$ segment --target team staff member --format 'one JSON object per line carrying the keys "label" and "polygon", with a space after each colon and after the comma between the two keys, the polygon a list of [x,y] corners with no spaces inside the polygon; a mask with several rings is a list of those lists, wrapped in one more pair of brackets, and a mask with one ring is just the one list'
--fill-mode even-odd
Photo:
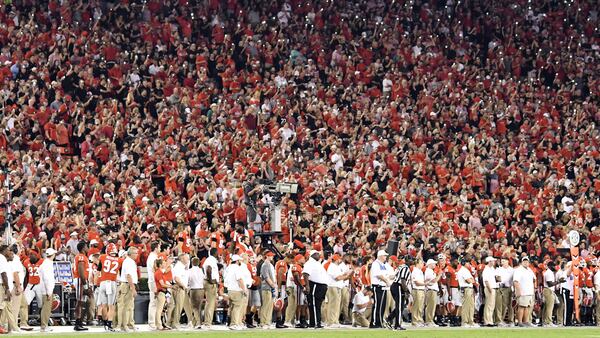
{"label": "team staff member", "polygon": [[[47,327],[50,318],[53,293],[55,284],[54,269],[53,262],[57,251],[52,248],[48,248],[46,251],[46,257],[39,268],[41,282],[42,304],[40,319],[41,332],[45,332],[52,331],[52,329]],[[0,266],[2,265],[0,261]]]}
{"label": "team staff member", "polygon": [[341,291],[341,317],[345,325],[352,322],[351,316],[349,312],[350,298],[350,281],[354,273],[352,265],[351,255],[345,254],[342,262],[340,266],[342,273],[349,273],[349,278],[343,281],[344,286]]}
{"label": "team staff member", "polygon": [[160,252],[160,244],[157,240],[150,243],[150,252],[146,261],[146,265],[148,274],[148,283],[150,300],[148,310],[148,321],[150,329],[154,329],[155,321],[154,316],[156,312],[156,285],[154,279],[154,272],[155,262],[158,257],[158,253]]}
{"label": "team staff member", "polygon": [[425,277],[423,271],[424,260],[418,259],[411,273],[412,291],[413,302],[411,311],[412,319],[412,325],[420,327],[424,326],[423,318],[424,302],[426,285],[425,281]]}
{"label": "team staff member", "polygon": [[238,254],[231,257],[231,263],[224,279],[224,286],[227,290],[230,304],[230,318],[231,320],[229,328],[233,330],[240,330],[244,328],[242,319],[243,319],[244,310],[246,306],[243,301],[244,299],[244,295],[247,291],[246,282],[245,284],[241,263],[241,258]]}
{"label": "team staff member", "polygon": [[240,313],[240,317],[239,321],[241,322],[240,326],[243,330],[243,325],[245,321],[244,317],[247,313],[249,305],[250,297],[250,288],[253,284],[254,280],[252,274],[250,266],[249,268],[250,260],[250,255],[245,252],[240,255],[240,262],[242,278],[244,283],[246,287],[246,292],[242,293],[242,303],[243,307]]}
{"label": "team staff member", "polygon": [[4,294],[0,300],[2,313],[0,317],[0,322],[7,325],[8,332],[18,332],[19,330],[12,308],[12,300],[13,296],[12,294],[14,287],[14,275],[11,263],[15,255],[8,245],[2,245],[0,248],[0,270]]}
{"label": "team staff member", "polygon": [[170,265],[169,261],[158,258],[155,260],[154,273],[154,280],[156,284],[156,305],[154,317],[153,317],[155,321],[154,326],[157,330],[166,330],[171,328],[165,328],[162,323],[162,314],[164,310],[166,301],[166,294],[172,287],[170,279],[165,275],[165,271]]}
{"label": "team staff member", "polygon": [[286,287],[285,291],[287,302],[285,316],[285,321],[284,325],[290,327],[294,327],[295,325],[297,306],[296,286],[294,282],[294,275],[293,271],[295,268],[295,258],[290,264],[287,270],[286,277]]}
{"label": "team staff member", "polygon": [[211,248],[209,252],[209,257],[206,258],[203,264],[203,268],[206,276],[206,280],[204,284],[205,290],[206,301],[204,315],[204,325],[206,328],[210,328],[212,324],[215,308],[216,310],[217,290],[219,278],[218,262],[216,256],[218,252],[217,248]]}
{"label": "team staff member", "polygon": [[77,242],[77,249],[79,253],[75,256],[74,265],[75,263],[74,271],[77,301],[75,311],[75,315],[76,319],[74,329],[76,331],[86,331],[89,329],[83,326],[83,317],[84,315],[83,310],[88,292],[89,284],[88,286],[89,272],[89,259],[87,255],[88,247],[87,243],[84,241]]}
{"label": "team staff member", "polygon": [[457,271],[456,275],[461,293],[462,293],[462,301],[461,316],[462,326],[467,327],[478,327],[474,322],[474,309],[475,305],[474,294],[474,278],[470,271],[471,267],[470,259],[465,259],[462,260],[460,269]]}
{"label": "team staff member", "polygon": [[204,281],[205,277],[203,269],[200,268],[200,260],[197,256],[192,259],[192,266],[189,271],[189,281],[190,297],[192,309],[192,317],[191,321],[194,328],[200,328],[201,322],[201,309],[204,298]]}
{"label": "team staff member", "polygon": [[387,326],[395,330],[406,330],[401,326],[402,322],[403,302],[402,296],[403,290],[410,294],[411,290],[411,274],[410,269],[407,264],[403,263],[398,268],[391,286],[391,293],[394,300],[394,307],[392,311],[386,319]]}
{"label": "team staff member", "polygon": [[327,311],[328,317],[327,324],[331,327],[339,327],[339,319],[341,311],[341,293],[344,286],[344,281],[350,278],[352,271],[342,272],[340,265],[342,262],[342,258],[338,254],[334,254],[331,259],[331,262],[327,268],[327,272],[331,280],[328,286],[328,290],[327,294],[328,300],[328,307]]}
{"label": "team staff member", "polygon": [[554,308],[555,300],[554,288],[557,284],[555,280],[555,263],[551,261],[546,264],[546,268],[543,274],[543,290],[544,306],[543,311],[542,322],[543,326],[552,327],[556,327],[552,320],[552,316]]}
{"label": "team staff member", "polygon": [[[514,268],[510,266],[509,258],[503,257],[501,260],[501,266],[496,269],[496,275],[498,276],[499,282],[496,298],[495,317],[495,323],[501,326],[508,326],[513,324],[514,320],[514,312],[511,304],[512,300],[512,291]],[[504,318],[508,315],[508,320],[506,323]]]}
{"label": "team staff member", "polygon": [[107,331],[114,331],[112,326],[115,314],[115,306],[117,298],[117,283],[118,273],[120,266],[120,262],[117,256],[118,252],[116,244],[110,243],[106,249],[106,253],[99,257],[100,271],[98,295],[98,299],[99,311],[103,321],[104,326]]}
{"label": "team staff member", "polygon": [[249,294],[248,305],[246,313],[246,328],[256,328],[256,325],[254,325],[254,317],[261,305],[260,292],[261,279],[258,274],[257,264],[255,255],[250,250],[249,259],[247,264],[247,268],[251,275],[252,283],[249,289]]}
{"label": "team staff member", "polygon": [[[12,312],[14,316],[16,324],[20,323],[19,322],[20,308],[24,298],[23,291],[24,293],[24,285],[26,273],[19,254],[19,247],[16,243],[9,248],[13,253],[13,259],[9,263],[13,272],[14,285],[12,297],[11,302]],[[21,329],[27,331],[32,330],[25,327],[23,327],[27,324],[23,322],[23,318],[21,318]]]}
{"label": "team staff member", "polygon": [[372,302],[371,298],[373,293],[371,287],[367,286],[361,290],[357,292],[353,299],[353,307],[352,311],[353,317],[353,327],[369,327],[369,322],[365,316],[366,311],[368,307]]}
{"label": "team staff member", "polygon": [[567,304],[564,299],[565,293],[565,288],[567,288],[567,279],[571,272],[570,269],[570,263],[563,262],[557,267],[557,271],[554,278],[560,283],[556,286],[555,291],[559,299],[559,303],[556,310],[556,322],[558,326],[563,326],[566,322],[566,308]]}
{"label": "team staff member", "polygon": [[138,249],[135,247],[130,247],[126,256],[122,264],[121,273],[119,278],[118,313],[118,324],[123,332],[127,332],[131,330],[135,330],[135,326],[133,322],[134,300],[137,295],[138,274],[136,261],[138,257]]}
{"label": "team staff member", "polygon": [[518,325],[522,327],[528,327],[533,326],[527,319],[527,313],[533,305],[535,288],[534,287],[535,274],[529,269],[529,258],[526,256],[521,259],[521,265],[515,270],[513,278],[513,283],[515,290],[515,295],[517,298],[517,303],[518,307],[517,312],[517,317]]}
{"label": "team staff member", "polygon": [[386,302],[387,288],[392,284],[388,277],[390,273],[389,268],[386,267],[386,262],[388,255],[387,251],[379,250],[377,254],[377,259],[372,264],[370,274],[371,283],[375,296],[374,295],[375,300],[373,306],[372,316],[370,326],[372,328],[382,328],[384,313]]}
{"label": "team staff member", "polygon": [[440,274],[436,274],[435,269],[437,265],[436,261],[430,258],[427,262],[424,277],[425,285],[426,289],[425,298],[425,325],[432,327],[437,327],[438,325],[434,323],[436,309],[437,307],[437,299],[439,291],[439,287],[438,282],[440,278]]}
{"label": "team staff member", "polygon": [[484,326],[494,326],[494,312],[496,305],[496,294],[497,286],[495,266],[496,259],[490,256],[485,258],[486,265],[482,273],[482,277],[485,295],[485,301],[483,317],[483,322]]}
{"label": "team staff member", "polygon": [[263,263],[260,270],[261,284],[261,297],[260,320],[261,328],[270,328],[273,312],[273,292],[277,289],[275,269],[272,263],[274,255],[271,251],[265,254]]}
{"label": "team staff member", "polygon": [[309,322],[309,327],[316,328],[322,328],[321,307],[327,292],[329,278],[325,269],[320,262],[320,253],[314,249],[309,252],[310,257],[304,266],[302,274],[303,274],[304,280],[309,282],[305,286],[305,293],[307,296],[310,315]]}
{"label": "team staff member", "polygon": [[97,311],[98,310],[97,297],[100,281],[99,282],[100,272],[100,263],[99,259],[100,255],[99,253],[91,253],[91,247],[88,251],[89,260],[88,264],[89,274],[88,283],[90,286],[90,292],[87,298],[84,309],[84,313],[87,317],[87,322],[91,321],[93,323],[95,318],[99,318]]}
{"label": "team staff member", "polygon": [[[173,305],[169,308],[172,310],[169,314],[167,324],[174,329],[179,329],[182,310],[183,310],[187,294],[189,278],[188,271],[189,259],[189,255],[185,254],[180,254],[173,268],[173,296],[172,294]],[[190,312],[186,311],[188,318],[192,317]]]}

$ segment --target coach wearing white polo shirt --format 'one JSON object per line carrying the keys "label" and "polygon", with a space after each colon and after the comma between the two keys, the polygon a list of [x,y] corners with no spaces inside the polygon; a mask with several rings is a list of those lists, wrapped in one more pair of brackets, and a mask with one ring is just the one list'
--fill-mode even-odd
{"label": "coach wearing white polo shirt", "polygon": [[535,275],[529,268],[529,258],[526,256],[521,259],[521,265],[514,270],[513,282],[518,305],[517,316],[518,325],[521,327],[528,327],[533,326],[531,323],[527,322],[527,313],[533,305],[535,288],[534,290],[534,283]]}
{"label": "coach wearing white polo shirt", "polygon": [[134,316],[134,300],[137,295],[138,273],[136,261],[138,254],[138,249],[135,247],[129,247],[127,255],[122,264],[121,273],[118,279],[119,283],[118,296],[118,324],[123,332],[127,332],[131,330],[135,330],[135,325],[133,320]]}
{"label": "coach wearing white polo shirt", "polygon": [[305,293],[307,294],[308,306],[309,304],[310,320],[309,327],[318,328],[322,328],[321,307],[326,295],[329,278],[325,269],[320,262],[320,255],[319,251],[311,250],[309,259],[304,266],[303,271],[303,278],[308,282],[305,286]]}
{"label": "coach wearing white polo shirt", "polygon": [[496,280],[496,270],[495,265],[496,259],[490,256],[485,259],[486,265],[482,273],[482,278],[484,286],[485,302],[483,320],[485,326],[494,326],[494,312],[496,304],[496,291],[498,287],[498,284]]}
{"label": "coach wearing white polo shirt", "polygon": [[52,329],[47,327],[51,312],[51,307],[53,296],[53,292],[55,284],[54,268],[54,264],[53,262],[57,251],[52,248],[48,248],[46,251],[46,257],[43,261],[38,270],[40,275],[40,280],[42,299],[42,307],[40,317],[40,321],[41,332],[53,331]]}
{"label": "coach wearing white polo shirt", "polygon": [[[188,294],[189,272],[188,266],[189,264],[189,255],[185,254],[180,254],[176,263],[172,270],[174,286],[173,289],[173,298],[174,305],[171,309],[172,311],[168,317],[167,325],[174,329],[179,329],[181,316]],[[188,319],[192,317],[190,309],[186,309],[186,315]]]}
{"label": "coach wearing white polo shirt", "polygon": [[241,258],[238,254],[231,257],[231,263],[227,269],[227,273],[224,278],[224,286],[227,290],[230,302],[230,315],[231,321],[229,329],[238,330],[244,329],[242,322],[244,311],[247,305],[247,300],[244,304],[244,296],[247,292],[246,282],[244,280],[244,271],[241,269],[246,268],[241,266]]}
{"label": "coach wearing white polo shirt", "polygon": [[377,254],[377,259],[372,264],[370,274],[371,282],[374,294],[375,301],[373,307],[372,316],[370,326],[372,328],[381,328],[382,326],[385,307],[387,303],[387,299],[386,298],[388,289],[391,284],[389,277],[391,270],[392,269],[385,265],[388,255],[387,251],[379,250]]}

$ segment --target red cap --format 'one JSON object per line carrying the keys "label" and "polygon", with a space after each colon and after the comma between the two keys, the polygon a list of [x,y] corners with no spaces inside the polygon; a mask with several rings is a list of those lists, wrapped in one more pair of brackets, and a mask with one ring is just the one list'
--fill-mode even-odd
{"label": "red cap", "polygon": [[268,250],[265,254],[265,256],[270,257],[268,256],[272,257],[276,255],[272,252],[270,250],[269,252]]}
{"label": "red cap", "polygon": [[399,261],[398,257],[394,255],[393,255],[389,257],[390,260],[396,263],[400,262]]}
{"label": "red cap", "polygon": [[338,254],[334,254],[331,258],[333,261],[341,259],[340,255]]}
{"label": "red cap", "polygon": [[302,260],[306,258],[303,255],[299,254],[297,254],[294,258],[295,262],[299,263]]}

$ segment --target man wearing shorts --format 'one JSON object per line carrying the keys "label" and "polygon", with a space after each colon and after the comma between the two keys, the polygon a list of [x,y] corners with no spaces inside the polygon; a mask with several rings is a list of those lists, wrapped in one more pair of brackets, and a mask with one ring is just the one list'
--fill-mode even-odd
{"label": "man wearing shorts", "polygon": [[107,331],[114,331],[112,325],[112,321],[114,317],[117,292],[117,278],[120,265],[119,258],[117,257],[118,251],[115,244],[112,243],[107,246],[106,254],[100,256],[100,262],[101,266],[100,273],[100,285],[98,293],[98,301],[99,311],[103,319],[104,326]]}
{"label": "man wearing shorts", "polygon": [[517,315],[518,326],[523,327],[529,327],[533,326],[527,319],[527,313],[534,303],[534,291],[535,293],[534,282],[535,276],[532,270],[529,269],[529,258],[526,256],[521,259],[521,265],[514,270],[513,283],[518,306]]}

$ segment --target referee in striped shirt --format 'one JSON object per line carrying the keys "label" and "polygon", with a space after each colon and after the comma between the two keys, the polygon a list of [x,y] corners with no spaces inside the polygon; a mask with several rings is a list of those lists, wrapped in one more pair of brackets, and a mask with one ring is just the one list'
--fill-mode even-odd
{"label": "referee in striped shirt", "polygon": [[396,330],[406,330],[401,326],[402,320],[403,307],[402,292],[402,288],[406,289],[410,294],[410,285],[409,281],[411,277],[410,267],[405,263],[398,267],[396,274],[391,286],[391,293],[395,303],[394,310],[389,314],[384,323],[388,328]]}

